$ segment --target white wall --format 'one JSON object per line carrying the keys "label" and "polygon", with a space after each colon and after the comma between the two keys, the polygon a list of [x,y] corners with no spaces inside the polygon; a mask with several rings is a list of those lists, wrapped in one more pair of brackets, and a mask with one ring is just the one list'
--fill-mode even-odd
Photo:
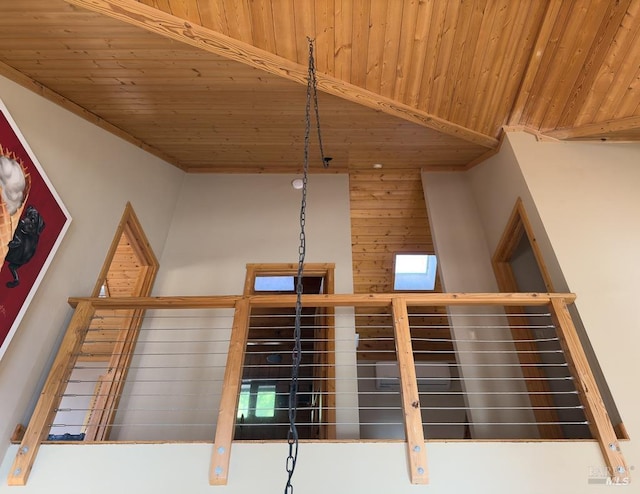
{"label": "white wall", "polygon": [[[463,386],[472,436],[476,439],[489,438],[539,438],[537,428],[532,425],[535,421],[527,391],[507,321],[502,307],[448,307],[449,320]],[[494,293],[498,291],[491,264],[491,255],[486,242],[475,200],[466,174],[456,173],[433,172],[422,174],[423,186],[442,284],[445,292],[469,292]],[[508,423],[516,425],[505,426],[496,424]]]}
{"label": "white wall", "polygon": [[466,174],[472,190],[473,199],[476,205],[479,217],[488,249],[491,255],[494,253],[505,229],[509,218],[518,198],[522,198],[523,204],[554,286],[555,291],[561,292],[568,291],[567,286],[533,199],[522,173],[517,164],[517,159],[512,146],[512,133],[504,140],[499,153],[471,170]]}
{"label": "white wall", "polygon": [[[640,144],[538,142],[526,133],[509,134],[516,157],[567,283],[568,289],[577,294],[576,306],[628,432],[634,439],[640,432],[640,403],[637,380],[637,356],[640,349],[640,313],[636,309],[639,298],[640,263],[638,259],[640,236]],[[637,465],[640,460],[638,447],[628,444]]]}
{"label": "white wall", "polygon": [[[298,263],[301,191],[293,189],[291,182],[297,176],[284,174],[256,175],[187,175],[174,212],[171,227],[160,262],[161,267],[153,295],[237,295],[243,292],[247,263]],[[317,175],[309,176],[305,227],[307,251],[305,263],[335,262],[335,293],[352,293],[352,271],[348,176],[335,174]],[[336,328],[337,420],[337,433],[340,438],[358,437],[358,429],[353,310],[340,308],[336,312]],[[209,354],[200,356],[200,365],[214,367],[207,369],[193,369],[190,374],[173,368],[153,369],[153,379],[189,379],[195,387],[198,380],[204,385],[216,378],[216,385],[205,402],[199,397],[186,398],[174,407],[186,410],[201,408],[213,410],[205,421],[202,417],[195,422],[215,424],[225,361],[221,356],[225,356],[232,321],[213,317],[210,323],[216,326],[209,332],[222,342],[206,349]],[[193,427],[190,431],[145,427],[143,432],[125,424],[139,422],[140,414],[126,412],[119,414],[119,431],[114,440],[159,439],[212,440],[215,426]],[[132,369],[120,408],[150,408],[149,398],[128,398],[149,389],[145,381],[145,370]],[[151,328],[145,326],[137,351],[162,352],[162,347],[147,341],[161,338],[148,330],[160,323],[152,323]],[[158,365],[153,355],[135,359],[134,365]],[[186,341],[172,344],[175,352],[196,351]],[[182,338],[193,338],[194,332],[186,332]],[[153,423],[155,417],[147,415],[144,421]],[[140,384],[131,384],[139,378]],[[184,320],[185,325],[195,324]]]}
{"label": "white wall", "polygon": [[[640,315],[634,309],[638,302],[640,267],[637,257],[640,234],[640,196],[636,190],[640,180],[640,144],[629,144],[538,141],[527,133],[508,133],[499,154],[468,172],[490,251],[494,251],[517,198],[521,197],[556,290],[576,293],[579,331],[582,327],[588,340],[587,353],[596,358],[611,393],[604,389],[605,401],[614,400],[618,410],[610,409],[613,418],[617,421],[618,411],[632,440],[640,430],[638,389],[634,363],[640,350]],[[640,451],[636,440],[621,444],[628,463],[637,465],[640,460]]]}
{"label": "white wall", "polygon": [[[301,191],[293,189],[291,185],[294,175],[217,175],[188,175],[175,210],[164,253],[160,261],[162,266],[154,291],[155,295],[195,294],[224,295],[243,294],[246,263],[298,263],[299,219]],[[307,199],[306,227],[307,247],[306,262],[336,262],[335,293],[352,293],[352,276],[348,178],[345,174],[310,175]]]}
{"label": "white wall", "polygon": [[71,215],[72,223],[23,320],[0,363],[0,444],[6,444],[17,423],[26,423],[41,387],[51,359],[72,312],[67,303],[68,296],[88,296],[94,286],[127,201],[131,201],[156,254],[160,256],[184,174],[171,166],[5,79],[0,76],[0,96]]}
{"label": "white wall", "polygon": [[[301,443],[293,483],[295,491],[306,494],[347,493],[414,494],[420,492],[432,494],[526,494],[611,493],[613,487],[589,484],[589,480],[602,480],[599,470],[601,463],[598,447],[593,442],[520,443],[498,442],[458,442],[427,443],[429,485],[411,485],[408,474],[406,445],[402,442],[322,443]],[[211,487],[208,480],[212,444],[151,444],[44,445],[41,449],[27,485],[23,487],[7,487],[6,480],[10,463],[6,458],[0,468],[0,492],[27,494],[99,494],[174,494],[178,492],[193,494],[215,493],[226,494],[246,494],[258,492],[283,492],[286,479],[285,460],[289,450],[287,443],[237,443],[232,446],[228,485]],[[8,457],[13,457],[17,451],[17,446],[11,446]],[[625,493],[638,492],[634,487],[621,489]]]}

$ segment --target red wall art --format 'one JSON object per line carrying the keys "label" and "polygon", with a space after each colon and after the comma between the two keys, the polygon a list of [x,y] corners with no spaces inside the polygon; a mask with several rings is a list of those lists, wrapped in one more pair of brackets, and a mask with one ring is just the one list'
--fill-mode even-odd
{"label": "red wall art", "polygon": [[33,153],[8,112],[4,104],[0,101],[0,257],[2,261],[0,272],[0,358],[2,358],[62,239],[69,225],[71,218]]}

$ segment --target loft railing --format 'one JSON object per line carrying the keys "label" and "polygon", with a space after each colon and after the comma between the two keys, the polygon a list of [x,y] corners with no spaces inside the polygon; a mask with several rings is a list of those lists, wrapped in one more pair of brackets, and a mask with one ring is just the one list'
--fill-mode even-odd
{"label": "loft railing", "polygon": [[[303,357],[300,366],[297,421],[301,438],[312,440],[400,440],[406,442],[411,483],[428,483],[425,439],[528,439],[591,438],[597,440],[613,480],[628,478],[628,468],[567,307],[575,297],[570,294],[408,294],[304,295],[301,331]],[[288,427],[288,378],[290,374],[295,295],[257,295],[247,296],[70,299],[74,313],[21,444],[9,477],[9,485],[25,485],[40,444],[47,441],[214,441],[210,475],[210,484],[226,484],[233,440],[286,439]]]}

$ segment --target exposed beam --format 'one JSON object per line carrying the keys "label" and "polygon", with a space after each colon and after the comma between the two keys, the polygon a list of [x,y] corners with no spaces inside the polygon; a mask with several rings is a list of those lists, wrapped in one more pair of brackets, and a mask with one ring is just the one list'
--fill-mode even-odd
{"label": "exposed beam", "polygon": [[558,129],[546,132],[543,135],[562,140],[579,139],[606,139],[607,134],[636,129],[640,129],[640,115],[626,118],[587,124],[577,127]]}
{"label": "exposed beam", "polygon": [[6,64],[0,61],[0,74],[8,79],[53,102],[65,109],[101,128],[119,137],[153,155],[185,171],[187,169],[173,158],[140,140],[116,126],[108,122],[97,115],[80,106],[66,98]]}
{"label": "exposed beam", "polygon": [[485,161],[495,155],[498,154],[501,148],[508,130],[509,130],[507,126],[503,126],[500,132],[499,145],[495,148],[487,151],[478,157],[467,164],[464,169],[465,171],[470,169]]}
{"label": "exposed beam", "polygon": [[[132,0],[65,0],[69,3],[119,20],[146,30],[207,51],[293,81],[306,85],[308,71],[307,67],[209,29],[189,22],[172,15]],[[490,149],[498,146],[498,139],[461,126],[325,74],[318,73],[317,78],[317,85],[320,90],[335,96],[438,131]]]}

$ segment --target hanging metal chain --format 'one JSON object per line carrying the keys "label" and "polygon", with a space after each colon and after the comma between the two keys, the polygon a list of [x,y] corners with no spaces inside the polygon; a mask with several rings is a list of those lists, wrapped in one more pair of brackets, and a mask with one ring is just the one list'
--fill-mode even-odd
{"label": "hanging metal chain", "polygon": [[293,494],[292,478],[294,473],[298,454],[299,439],[296,424],[298,384],[299,370],[302,356],[301,339],[301,326],[304,262],[306,254],[306,238],[305,231],[307,191],[309,160],[309,143],[311,124],[311,101],[313,97],[320,151],[324,168],[329,166],[330,157],[325,157],[322,144],[317,96],[317,85],[313,49],[313,39],[307,38],[309,45],[309,58],[305,116],[305,123],[303,169],[303,182],[300,215],[299,255],[297,272],[294,335],[294,347],[292,353],[292,368],[289,395],[288,408],[289,428],[287,436],[289,450],[286,462],[287,482],[284,490],[284,494]]}
{"label": "hanging metal chain", "polygon": [[[309,98],[309,92],[313,94],[315,115],[319,146],[320,153],[324,168],[328,168],[331,157],[326,157],[324,153],[320,124],[319,108],[318,103],[317,82],[315,66],[315,62],[313,54],[313,40],[307,38],[309,45],[309,61],[307,93],[307,104],[306,123],[309,128],[310,126],[310,114],[309,107],[310,103]],[[308,149],[306,151],[308,155]]]}

